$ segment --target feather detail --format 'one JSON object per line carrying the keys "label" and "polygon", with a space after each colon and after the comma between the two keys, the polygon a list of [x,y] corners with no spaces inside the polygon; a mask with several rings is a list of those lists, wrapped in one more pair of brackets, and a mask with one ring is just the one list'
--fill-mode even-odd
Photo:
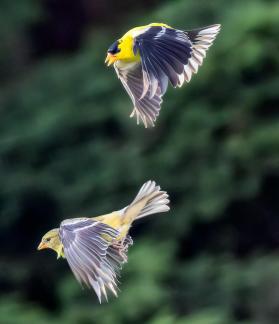
{"label": "feather detail", "polygon": [[149,180],[141,187],[137,195],[131,204],[124,209],[123,219],[125,219],[124,223],[132,223],[134,219],[138,219],[149,215],[163,212],[167,212],[170,209],[168,205],[169,201],[167,192],[161,190],[160,186],[156,185],[155,181]]}
{"label": "feather detail", "polygon": [[73,273],[80,284],[85,284],[89,289],[93,287],[101,304],[103,296],[107,300],[107,290],[110,290],[116,297],[117,279],[118,272],[122,264],[127,261],[125,254],[132,240],[128,238],[123,241],[123,246],[115,245],[116,239],[119,235],[119,232],[106,224],[86,218],[76,219],[63,221],[60,226],[59,235],[64,248],[65,256]]}
{"label": "feather detail", "polygon": [[124,87],[133,102],[134,108],[130,116],[131,117],[136,116],[138,125],[141,120],[146,127],[152,127],[158,116],[162,100],[162,93],[157,81],[154,77],[153,80],[154,83],[152,87],[149,87],[148,75],[144,72],[142,68],[141,63],[136,63],[127,65],[123,64],[118,64],[118,61],[114,65],[116,72]]}
{"label": "feather detail", "polygon": [[[184,74],[182,74],[186,82],[190,82],[192,74],[197,74],[199,66],[201,66],[205,57],[206,57],[206,52],[213,43],[213,42],[220,31],[221,25],[217,24],[210,26],[190,31],[186,31],[185,33],[189,38],[192,44],[191,49],[192,47],[191,56],[189,59],[188,63],[184,68]],[[179,86],[183,85],[184,80],[182,78]]]}

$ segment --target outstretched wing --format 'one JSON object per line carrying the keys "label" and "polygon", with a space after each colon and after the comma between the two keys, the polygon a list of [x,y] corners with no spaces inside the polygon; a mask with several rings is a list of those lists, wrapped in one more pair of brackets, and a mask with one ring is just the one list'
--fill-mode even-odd
{"label": "outstretched wing", "polygon": [[146,92],[148,88],[153,88],[156,86],[153,81],[154,79],[158,80],[158,84],[160,87],[162,76],[166,76],[175,88],[180,83],[179,79],[179,75],[183,74],[184,67],[188,62],[188,60],[191,56],[191,41],[185,32],[178,30],[161,26],[151,26],[143,33],[135,37],[133,50],[135,55],[139,52],[141,59],[143,71],[147,75],[144,79],[145,84],[144,88]]}
{"label": "outstretched wing", "polygon": [[119,232],[107,225],[100,222],[85,218],[79,219],[67,220],[61,223],[59,231],[59,235],[64,249],[64,253],[70,267],[76,278],[81,284],[85,284],[89,288],[93,288],[97,295],[100,303],[103,295],[107,300],[107,294],[106,289],[110,290],[117,296],[116,288],[117,290],[117,272],[123,262],[126,262],[121,258],[114,258],[112,263],[112,250],[111,245],[119,234]]}
{"label": "outstretched wing", "polygon": [[157,85],[152,88],[144,89],[144,84],[148,84],[144,80],[144,72],[142,68],[141,63],[135,63],[130,65],[120,67],[116,64],[114,64],[115,70],[125,89],[129,95],[134,105],[134,109],[130,117],[136,116],[137,120],[137,124],[139,124],[140,118],[146,127],[153,126],[159,113],[162,101],[162,96],[167,87],[168,80],[167,77],[162,77],[162,84],[160,87],[154,77],[153,82]]}
{"label": "outstretched wing", "polygon": [[135,38],[133,50],[135,55],[139,52],[143,69],[144,91],[142,95],[144,97],[150,88],[151,97],[155,93],[157,87],[163,89],[166,77],[174,87],[181,86],[185,81],[189,82],[193,73],[196,73],[206,55],[206,51],[212,44],[216,36],[220,30],[220,25],[214,25],[191,31],[185,31],[169,28],[162,26],[151,26],[146,30]]}

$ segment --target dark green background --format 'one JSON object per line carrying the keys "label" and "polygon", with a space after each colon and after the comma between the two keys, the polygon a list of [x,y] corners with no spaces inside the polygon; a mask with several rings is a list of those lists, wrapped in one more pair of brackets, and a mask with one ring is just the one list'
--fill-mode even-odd
{"label": "dark green background", "polygon": [[[0,269],[0,324],[34,324],[53,323],[86,324],[90,323],[111,324],[139,323],[162,324],[267,324],[279,324],[279,122],[278,118],[279,68],[279,5],[277,1],[238,0],[188,1],[115,1],[33,0],[17,1],[1,0],[0,7]],[[185,87],[167,92],[156,127],[147,130],[128,117],[132,109],[131,102],[112,69],[104,67],[105,52],[108,46],[131,27],[157,21],[185,30],[221,22],[222,30],[199,71]],[[58,261],[52,251],[37,252],[36,248],[42,235],[66,218],[96,215],[122,208],[130,202],[141,185],[148,179],[155,179],[171,196],[171,212],[140,220],[131,230],[135,245],[129,250],[129,261],[122,273],[119,298],[99,305],[95,294],[81,289],[63,260]]]}

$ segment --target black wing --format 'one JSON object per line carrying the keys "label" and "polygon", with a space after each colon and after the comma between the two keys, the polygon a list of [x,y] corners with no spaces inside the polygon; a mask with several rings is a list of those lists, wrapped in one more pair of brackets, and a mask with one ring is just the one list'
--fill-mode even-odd
{"label": "black wing", "polygon": [[139,52],[141,59],[143,69],[147,76],[146,80],[149,84],[145,88],[152,87],[152,80],[155,79],[159,80],[159,85],[161,85],[161,80],[162,76],[167,76],[172,85],[175,87],[180,83],[179,79],[179,75],[183,74],[184,66],[188,63],[188,59],[191,57],[192,45],[188,36],[182,31],[160,26],[153,26],[148,28],[149,29],[135,38],[133,50],[135,55]]}
{"label": "black wing", "polygon": [[148,84],[144,80],[144,72],[142,68],[141,63],[135,63],[134,65],[127,68],[121,68],[114,65],[116,72],[123,85],[125,89],[129,95],[134,105],[134,109],[130,117],[136,116],[138,125],[140,118],[146,127],[150,126],[154,126],[154,122],[155,122],[160,110],[162,101],[162,96],[167,86],[168,80],[166,76],[161,80],[161,84],[159,87],[157,80],[153,79],[154,86],[144,90],[144,84]]}
{"label": "black wing", "polygon": [[107,299],[106,289],[110,290],[117,296],[116,288],[117,290],[117,272],[124,260],[120,258],[114,258],[112,263],[112,253],[113,249],[110,245],[112,244],[119,234],[119,232],[107,225],[91,219],[75,219],[62,222],[59,231],[60,238],[63,245],[65,256],[76,278],[81,284],[85,284],[89,288],[93,288],[97,295],[100,303],[103,295]]}
{"label": "black wing", "polygon": [[135,55],[139,52],[141,59],[143,71],[146,75],[144,89],[154,88],[154,79],[158,79],[158,85],[162,88],[162,79],[166,76],[174,87],[183,85],[184,81],[189,82],[193,73],[197,72],[199,66],[201,65],[206,54],[206,50],[211,46],[216,36],[220,30],[220,25],[213,25],[207,27],[195,30],[189,32],[160,26],[151,26],[144,32],[135,38],[133,50]]}

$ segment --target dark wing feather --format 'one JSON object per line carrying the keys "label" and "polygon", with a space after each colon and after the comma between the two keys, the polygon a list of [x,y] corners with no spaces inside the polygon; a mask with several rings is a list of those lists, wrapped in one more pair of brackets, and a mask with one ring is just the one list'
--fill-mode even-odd
{"label": "dark wing feather", "polygon": [[81,284],[85,284],[89,288],[93,288],[97,295],[100,303],[103,295],[107,300],[107,289],[111,290],[116,296],[117,280],[117,272],[125,260],[117,258],[112,262],[113,243],[119,234],[119,232],[107,225],[94,220],[84,218],[86,219],[77,219],[65,221],[61,223],[59,233],[61,241],[63,245],[65,256],[76,278]]}
{"label": "dark wing feather", "polygon": [[[179,75],[183,74],[184,70],[184,66],[188,63],[188,59],[191,57],[192,45],[190,40],[186,33],[179,30],[158,26],[153,26],[148,28],[145,32],[136,37],[134,41],[134,45],[133,49],[135,54],[139,53],[142,61],[142,65],[144,70],[148,76],[148,81],[154,77],[156,78],[156,75],[161,77],[166,76],[174,87],[180,84],[180,80]],[[162,64],[164,67],[162,70]],[[159,80],[159,86],[160,84],[160,78]]]}
{"label": "dark wing feather", "polygon": [[[162,92],[161,88],[156,81],[155,77],[151,80],[147,81],[156,85],[153,87],[149,87],[146,92],[144,89],[144,79],[150,76],[145,74],[141,65],[141,63],[135,63],[132,67],[126,68],[117,67],[116,63],[114,66],[117,74],[123,85],[130,97],[133,103],[134,107],[131,117],[136,116],[138,124],[140,119],[141,119],[146,127],[150,126],[154,126],[154,122],[155,122],[160,110],[162,99]],[[161,81],[161,83],[163,90],[167,88],[167,78]]]}
{"label": "dark wing feather", "polygon": [[193,73],[197,73],[198,67],[202,64],[208,49],[212,44],[220,30],[221,25],[214,25],[190,31],[185,31],[159,26],[151,26],[143,33],[135,37],[133,50],[136,55],[139,52],[142,62],[143,69],[147,76],[144,81],[148,84],[144,84],[144,89],[152,87],[149,81],[159,77],[158,81],[159,87],[161,84],[161,78],[166,76],[174,87],[183,85],[184,81],[189,82]]}

